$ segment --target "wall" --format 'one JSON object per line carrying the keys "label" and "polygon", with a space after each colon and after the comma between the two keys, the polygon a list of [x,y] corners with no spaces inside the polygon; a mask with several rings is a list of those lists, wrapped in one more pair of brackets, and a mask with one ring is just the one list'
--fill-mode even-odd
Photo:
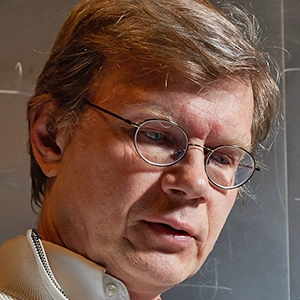
{"label": "wall", "polygon": [[[298,253],[300,248],[299,225],[300,206],[299,171],[299,136],[300,120],[299,116],[300,48],[300,0],[254,0],[250,1],[240,0],[236,1],[251,9],[260,21],[264,34],[264,45],[277,60],[282,71],[281,87],[283,100],[282,115],[274,129],[273,138],[265,146],[271,150],[260,153],[261,158],[268,167],[268,171],[264,171],[256,175],[251,182],[251,188],[256,196],[255,200],[247,198],[244,204],[237,202],[227,222],[215,248],[200,271],[195,276],[166,293],[163,299],[248,300],[277,300],[290,299],[295,300],[300,298],[299,276],[300,264]],[[0,168],[0,244],[5,240],[19,234],[24,234],[26,229],[35,226],[37,217],[32,211],[30,205],[30,193],[29,162],[27,152],[27,127],[25,117],[26,102],[33,90],[35,81],[47,57],[56,34],[62,24],[67,13],[77,1],[73,0],[1,0],[0,5],[0,36],[2,42],[0,48],[0,147],[1,151]]]}

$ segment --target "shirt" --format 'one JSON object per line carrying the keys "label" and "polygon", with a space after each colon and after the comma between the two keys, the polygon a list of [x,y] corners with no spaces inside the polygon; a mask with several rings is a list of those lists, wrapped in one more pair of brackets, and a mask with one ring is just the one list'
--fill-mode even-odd
{"label": "shirt", "polygon": [[85,299],[94,300],[129,300],[129,294],[124,284],[117,279],[105,273],[105,269],[80,255],[67,249],[46,241],[42,241],[35,230],[28,230],[26,236],[20,236],[8,241],[4,243],[0,249],[0,300],[26,299],[51,300],[68,300],[66,299],[79,300]]}

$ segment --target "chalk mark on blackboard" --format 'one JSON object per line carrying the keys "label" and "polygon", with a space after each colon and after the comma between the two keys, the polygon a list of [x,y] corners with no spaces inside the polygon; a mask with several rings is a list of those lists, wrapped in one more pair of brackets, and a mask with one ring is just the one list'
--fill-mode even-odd
{"label": "chalk mark on blackboard", "polygon": [[300,68],[288,68],[283,70],[284,73],[291,72],[295,72],[300,71]]}
{"label": "chalk mark on blackboard", "polygon": [[[198,281],[200,282],[194,284],[192,283],[183,283],[179,285],[183,287],[196,288],[198,289],[199,297],[200,300],[212,300],[216,299],[219,290],[228,291],[231,295],[233,293],[233,289],[229,287],[219,285],[218,266],[219,263],[217,258],[212,258],[205,263],[205,268],[200,270],[200,274],[203,276],[207,277],[211,277],[213,278],[205,281],[206,282]],[[206,273],[208,274],[203,274]]]}
{"label": "chalk mark on blackboard", "polygon": [[22,66],[20,62],[17,62],[16,67],[15,65],[15,69],[19,72],[19,76],[22,76],[23,74],[23,70]]}
{"label": "chalk mark on blackboard", "polygon": [[300,198],[296,198],[293,200],[297,201],[300,201]]}
{"label": "chalk mark on blackboard", "polygon": [[0,168],[0,174],[3,173],[10,173],[15,171],[17,169],[13,168],[9,168],[11,169],[3,169],[1,170]]}
{"label": "chalk mark on blackboard", "polygon": [[[28,96],[32,96],[32,94],[18,90],[10,90],[0,89],[0,94],[18,95]],[[20,77],[24,76],[23,75],[23,68],[21,62],[17,62],[15,66],[15,70],[17,70]]]}
{"label": "chalk mark on blackboard", "polygon": [[18,95],[31,96],[31,94],[30,93],[14,90],[0,90],[0,94],[5,94]]}

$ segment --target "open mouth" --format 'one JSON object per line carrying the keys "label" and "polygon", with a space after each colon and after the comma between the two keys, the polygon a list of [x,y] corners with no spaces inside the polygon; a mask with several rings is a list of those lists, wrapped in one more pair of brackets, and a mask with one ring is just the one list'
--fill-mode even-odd
{"label": "open mouth", "polygon": [[179,236],[189,236],[188,232],[184,231],[185,230],[180,230],[176,229],[171,226],[167,224],[161,223],[152,223],[153,227],[156,228],[161,231],[165,233],[165,234],[169,234]]}
{"label": "open mouth", "polygon": [[151,249],[155,249],[162,252],[167,253],[177,253],[191,249],[195,239],[189,230],[185,230],[185,225],[175,221],[165,222],[167,223],[156,221],[144,221],[141,227],[143,233],[142,235],[143,239],[146,239],[144,245],[148,245]]}

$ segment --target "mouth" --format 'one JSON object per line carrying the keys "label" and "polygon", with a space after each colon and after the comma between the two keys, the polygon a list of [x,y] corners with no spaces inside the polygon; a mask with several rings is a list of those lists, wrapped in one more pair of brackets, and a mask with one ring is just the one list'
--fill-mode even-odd
{"label": "mouth", "polygon": [[167,234],[169,234],[177,236],[190,236],[190,234],[186,231],[181,229],[177,229],[167,224],[161,223],[152,223],[153,228],[154,227],[156,227],[160,230],[163,231]]}
{"label": "mouth", "polygon": [[184,251],[192,246],[193,241],[194,243],[194,238],[189,231],[184,228],[184,226],[169,224],[170,223],[153,222],[143,221],[144,224],[148,240],[151,241],[152,246],[163,251],[170,252],[174,253]]}

